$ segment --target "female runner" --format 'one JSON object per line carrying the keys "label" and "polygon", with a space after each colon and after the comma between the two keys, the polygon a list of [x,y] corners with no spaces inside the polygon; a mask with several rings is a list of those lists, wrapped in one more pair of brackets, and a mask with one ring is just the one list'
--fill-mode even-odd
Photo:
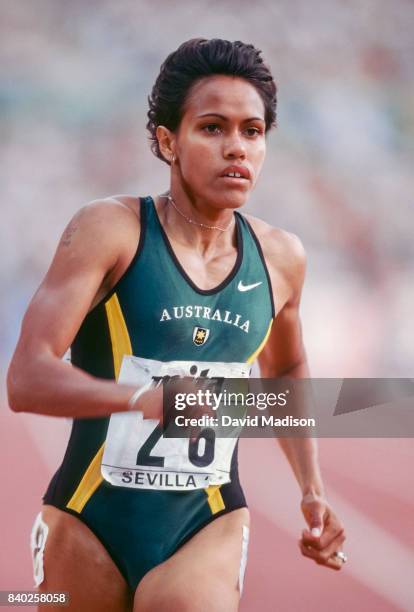
{"label": "female runner", "polygon": [[[155,196],[122,195],[94,201],[82,208],[67,226],[45,278],[29,305],[7,379],[12,410],[73,418],[73,428],[64,459],[50,483],[31,535],[35,578],[40,593],[64,591],[70,594],[69,610],[111,612],[238,610],[247,550],[249,515],[238,477],[236,445],[219,458],[214,455],[219,443],[210,442],[208,459],[193,440],[184,439],[178,446],[161,436],[158,424],[162,413],[161,393],[150,384],[152,377],[174,374],[201,376],[218,374],[230,377],[248,376],[250,365],[257,357],[263,377],[309,377],[301,334],[299,307],[305,267],[304,249],[297,237],[251,216],[239,214],[258,180],[265,156],[267,134],[275,124],[276,86],[259,50],[239,41],[195,39],[185,42],[164,61],[149,100],[148,127],[154,154],[171,167],[169,190]],[[301,508],[309,528],[303,532],[299,543],[303,555],[328,568],[340,569],[346,558],[342,550],[344,528],[325,498],[314,439],[280,439],[302,492]],[[72,368],[61,359],[71,346]]]}

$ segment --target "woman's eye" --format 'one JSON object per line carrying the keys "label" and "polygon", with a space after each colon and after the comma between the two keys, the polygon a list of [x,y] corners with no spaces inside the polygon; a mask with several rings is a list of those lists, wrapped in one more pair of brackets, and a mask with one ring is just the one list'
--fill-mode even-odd
{"label": "woman's eye", "polygon": [[221,127],[216,124],[209,124],[205,126],[204,126],[203,130],[204,130],[211,134],[216,133],[216,129],[221,129],[219,128]]}
{"label": "woman's eye", "polygon": [[249,136],[255,136],[261,133],[259,129],[258,128],[250,127],[249,129],[248,127],[246,131],[249,132]]}
{"label": "woman's eye", "polygon": [[[220,125],[216,124],[208,124],[201,129],[205,131],[210,134],[216,134],[222,131],[222,127]],[[261,130],[258,128],[254,127],[250,127],[245,130],[245,133],[247,133],[249,137],[254,137],[261,134]]]}

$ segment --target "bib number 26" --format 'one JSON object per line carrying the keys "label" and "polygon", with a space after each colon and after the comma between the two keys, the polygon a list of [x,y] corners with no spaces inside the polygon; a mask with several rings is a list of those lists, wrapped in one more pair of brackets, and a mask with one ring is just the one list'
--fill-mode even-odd
{"label": "bib number 26", "polygon": [[[189,440],[188,451],[188,459],[195,467],[205,467],[211,464],[214,460],[214,455],[216,435],[214,430],[210,428],[206,428],[198,433],[196,438]],[[159,423],[146,440],[138,450],[136,461],[136,465],[141,466],[164,467],[164,456],[151,455],[151,452],[164,433]]]}

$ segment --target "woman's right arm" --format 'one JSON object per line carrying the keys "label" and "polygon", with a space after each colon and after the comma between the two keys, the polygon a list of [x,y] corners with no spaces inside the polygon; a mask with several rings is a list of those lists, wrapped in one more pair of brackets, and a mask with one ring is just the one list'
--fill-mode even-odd
{"label": "woman's right arm", "polygon": [[85,317],[93,304],[97,302],[108,284],[108,280],[121,276],[119,272],[126,269],[139,237],[139,222],[136,214],[129,208],[116,200],[96,201],[86,206],[75,215],[63,234],[53,260],[45,278],[33,298],[24,317],[20,337],[8,371],[7,381],[9,404],[13,411],[65,417],[97,417],[128,410],[128,401],[137,388],[97,378],[63,361],[62,357],[71,345]]}

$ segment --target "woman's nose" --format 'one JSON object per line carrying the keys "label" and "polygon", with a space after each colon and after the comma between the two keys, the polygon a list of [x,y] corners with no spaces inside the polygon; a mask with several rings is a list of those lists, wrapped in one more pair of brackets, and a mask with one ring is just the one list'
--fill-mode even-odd
{"label": "woman's nose", "polygon": [[227,158],[240,158],[244,159],[246,155],[246,151],[245,146],[242,140],[239,135],[233,135],[229,136],[224,145],[224,156]]}

